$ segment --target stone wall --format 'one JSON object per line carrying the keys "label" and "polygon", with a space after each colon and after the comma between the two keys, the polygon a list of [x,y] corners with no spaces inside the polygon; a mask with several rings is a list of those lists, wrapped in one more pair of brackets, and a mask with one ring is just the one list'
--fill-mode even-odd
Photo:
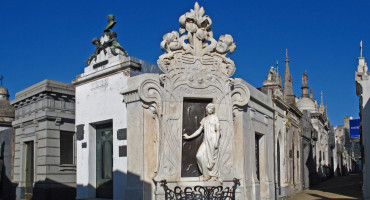
{"label": "stone wall", "polygon": [[14,182],[18,183],[17,194],[17,198],[25,198],[26,176],[25,178],[26,143],[32,141],[34,145],[34,159],[33,198],[42,199],[74,199],[75,195],[75,178],[76,180],[75,151],[73,154],[73,164],[67,165],[61,165],[60,156],[60,136],[62,131],[73,133],[74,131],[75,112],[74,87],[70,84],[49,80],[45,80],[17,93],[15,99],[11,102],[16,110],[16,118],[13,124],[15,132],[14,178]]}
{"label": "stone wall", "polygon": [[[107,55],[104,59],[108,60],[107,64],[97,68],[93,68],[92,65],[85,67],[85,73],[78,75],[73,82],[76,86],[76,120],[77,132],[81,132],[76,144],[77,154],[77,199],[96,198],[97,181],[96,174],[96,126],[107,123],[112,123],[113,135],[113,199],[125,199],[127,188],[127,181],[130,181],[130,175],[127,171],[127,156],[130,145],[127,139],[127,113],[126,102],[120,92],[127,88],[127,81],[130,77],[134,77],[143,73],[156,73],[160,70],[156,66],[142,60],[132,57],[125,57],[120,55],[111,57]],[[133,114],[138,114],[141,110],[134,109]],[[138,143],[132,143],[134,148]]]}
{"label": "stone wall", "polygon": [[12,182],[13,163],[14,133],[12,128],[10,127],[4,127],[4,129],[0,131],[0,199],[14,199],[15,197],[15,187],[16,187]]}

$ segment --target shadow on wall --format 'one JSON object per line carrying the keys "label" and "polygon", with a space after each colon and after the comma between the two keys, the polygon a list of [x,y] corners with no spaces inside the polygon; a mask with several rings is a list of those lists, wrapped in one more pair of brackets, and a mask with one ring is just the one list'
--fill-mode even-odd
{"label": "shadow on wall", "polygon": [[1,156],[0,160],[0,164],[1,170],[0,168],[1,173],[0,178],[0,199],[3,199],[12,200],[16,198],[16,190],[17,184],[12,183],[10,179],[5,172],[6,172],[6,168],[3,161],[3,159]]}
{"label": "shadow on wall", "polygon": [[1,141],[0,150],[0,199],[8,199],[10,200],[15,199],[16,195],[16,188],[17,184],[13,184],[11,180],[11,161],[12,155],[11,157],[12,145],[11,146],[12,139],[12,128],[1,131],[0,136],[0,143]]}
{"label": "shadow on wall", "polygon": [[[132,173],[125,173],[118,171],[114,171],[114,176],[113,174],[114,179],[118,179],[119,181],[114,180],[114,181],[109,181],[96,188],[90,184],[88,185],[77,185],[77,199],[96,198],[103,198],[112,199],[114,196],[114,199],[124,199],[128,200],[135,199],[152,199],[152,184],[142,180],[142,177]],[[113,186],[113,182],[117,185]],[[122,193],[124,195],[121,198]],[[124,192],[121,191],[124,190]]]}
{"label": "shadow on wall", "polygon": [[76,193],[76,188],[74,187],[68,186],[52,180],[48,179],[47,179],[43,181],[39,181],[35,183],[34,184],[32,200],[70,200],[75,199]]}
{"label": "shadow on wall", "polygon": [[320,177],[317,171],[316,172],[316,167],[315,160],[313,156],[312,145],[310,145],[309,155],[305,164],[306,164],[307,167],[309,172],[309,186],[311,187],[319,183],[320,181]]}

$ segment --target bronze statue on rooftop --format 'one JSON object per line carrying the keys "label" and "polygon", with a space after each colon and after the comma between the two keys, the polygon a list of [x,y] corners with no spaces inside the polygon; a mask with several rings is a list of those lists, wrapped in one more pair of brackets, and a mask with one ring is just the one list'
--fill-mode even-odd
{"label": "bronze statue on rooftop", "polygon": [[93,38],[92,43],[93,44],[97,47],[95,47],[95,52],[92,54],[90,56],[86,61],[84,61],[85,63],[90,64],[93,59],[95,59],[96,62],[97,56],[100,52],[102,49],[102,44],[101,44],[99,39],[97,38]]}
{"label": "bronze statue on rooftop", "polygon": [[111,29],[112,29],[117,22],[113,20],[115,20],[115,18],[113,14],[109,14],[111,15],[108,15],[107,20],[108,24],[106,26],[104,30],[104,32],[109,32],[110,30]]}
{"label": "bronze statue on rooftop", "polygon": [[113,31],[112,31],[109,33],[109,37],[110,39],[102,45],[105,47],[105,46],[110,47],[111,51],[112,54],[116,56],[117,55],[118,55],[115,50],[116,48],[121,50],[124,54],[126,56],[128,56],[128,54],[124,48],[119,44],[116,37],[117,37],[117,33]]}
{"label": "bronze statue on rooftop", "polygon": [[[105,56],[107,52],[106,48],[110,48],[112,55],[116,56],[119,54],[116,52],[116,48],[122,51],[125,57],[129,56],[128,55],[127,51],[119,44],[117,38],[117,34],[115,31],[111,31],[111,30],[117,22],[116,23],[114,15],[110,14],[109,16],[108,14],[107,20],[108,24],[106,26],[104,30],[104,32],[100,37],[101,39],[97,38],[93,38],[92,43],[96,46],[95,48],[95,52],[89,56],[89,58],[85,61],[83,61],[89,65],[93,60],[96,61],[98,56],[102,50],[103,51]],[[108,37],[108,39],[106,42],[104,37]],[[103,43],[102,43],[104,40],[105,42]]]}

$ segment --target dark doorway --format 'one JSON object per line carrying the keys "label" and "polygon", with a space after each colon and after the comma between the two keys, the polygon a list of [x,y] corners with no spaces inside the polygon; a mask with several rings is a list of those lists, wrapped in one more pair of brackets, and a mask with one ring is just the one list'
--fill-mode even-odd
{"label": "dark doorway", "polygon": [[113,198],[113,143],[112,126],[112,122],[107,124],[101,125],[96,126],[96,197],[101,198]]}
{"label": "dark doorway", "polygon": [[295,185],[295,161],[294,156],[295,158],[294,154],[295,152],[294,145],[294,139],[293,137],[292,144],[292,173],[293,185]]}
{"label": "dark doorway", "polygon": [[277,142],[277,175],[278,183],[277,181],[278,185],[279,195],[281,194],[281,171],[280,156],[280,148],[279,139]]}
{"label": "dark doorway", "polygon": [[[183,103],[183,128],[182,135],[186,133],[187,135],[191,135],[200,127],[200,123],[202,119],[206,116],[206,108],[207,104],[211,103],[213,101],[210,99],[202,99],[204,100],[196,99],[185,99]],[[203,141],[203,133],[197,137],[189,140],[182,140],[182,160],[181,177],[197,177],[201,175],[201,173],[197,165],[196,154],[200,146]]]}
{"label": "dark doorway", "polygon": [[34,142],[32,141],[27,141],[29,142],[25,142],[26,157],[25,168],[25,198],[27,199],[31,199],[32,197],[33,192],[34,174]]}
{"label": "dark doorway", "polygon": [[255,135],[255,154],[256,170],[256,175],[258,180],[260,180],[260,140],[262,137],[262,135],[256,134]]}

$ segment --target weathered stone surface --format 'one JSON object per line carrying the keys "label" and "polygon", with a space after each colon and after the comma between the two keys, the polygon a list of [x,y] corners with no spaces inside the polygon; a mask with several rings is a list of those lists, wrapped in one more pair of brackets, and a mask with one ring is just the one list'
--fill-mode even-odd
{"label": "weathered stone surface", "polygon": [[[66,173],[61,170],[55,170],[51,172],[50,169],[60,166],[60,131],[75,132],[74,119],[74,93],[75,89],[73,85],[56,81],[49,80],[45,80],[17,93],[15,99],[11,102],[15,109],[15,115],[16,119],[13,123],[15,130],[14,181],[18,183],[18,193],[21,197],[25,184],[25,162],[21,162],[26,159],[25,142],[34,141],[34,162],[35,166],[34,171],[35,192],[49,179],[48,175],[51,173],[55,182],[49,184],[51,187],[44,187],[43,192],[51,191],[58,192],[60,189],[54,190],[52,184],[69,184],[70,188],[66,189],[73,194],[75,190],[75,172]],[[34,198],[42,199],[39,193],[36,192]]]}
{"label": "weathered stone surface", "polygon": [[[243,183],[238,190],[238,199],[273,199],[275,194],[274,175],[274,149],[269,147],[274,146],[274,111],[272,99],[241,79],[230,79],[235,69],[234,63],[226,55],[228,51],[233,52],[235,48],[231,36],[226,35],[217,42],[213,37],[209,16],[203,16],[204,10],[196,4],[193,10],[180,17],[180,33],[174,31],[165,35],[161,44],[162,49],[167,51],[158,59],[158,65],[164,73],[163,75],[147,74],[130,78],[127,87],[123,92],[128,112],[128,139],[128,174],[132,173],[132,182],[128,182],[127,194],[132,195],[136,198],[145,198],[145,184],[164,179],[171,182],[170,187],[177,185],[186,186],[200,182],[198,177],[181,178],[181,156],[182,140],[180,132],[182,132],[183,102],[185,98],[198,99],[211,99],[216,106],[217,114],[220,121],[221,138],[220,143],[220,179],[229,180],[233,178],[241,178]],[[255,140],[256,134],[261,135],[260,146],[260,181],[256,175],[256,165],[249,163],[255,163]],[[164,192],[160,186],[152,184],[153,193],[157,199],[162,199]],[[298,128],[299,123],[294,115],[292,125]],[[283,103],[282,112],[290,109],[289,105]],[[198,27],[199,22],[204,22],[203,28]],[[142,146],[142,141],[147,144],[153,144]],[[156,152],[154,156],[147,152]],[[147,173],[140,174],[141,169]],[[290,112],[300,112],[294,109]]]}

